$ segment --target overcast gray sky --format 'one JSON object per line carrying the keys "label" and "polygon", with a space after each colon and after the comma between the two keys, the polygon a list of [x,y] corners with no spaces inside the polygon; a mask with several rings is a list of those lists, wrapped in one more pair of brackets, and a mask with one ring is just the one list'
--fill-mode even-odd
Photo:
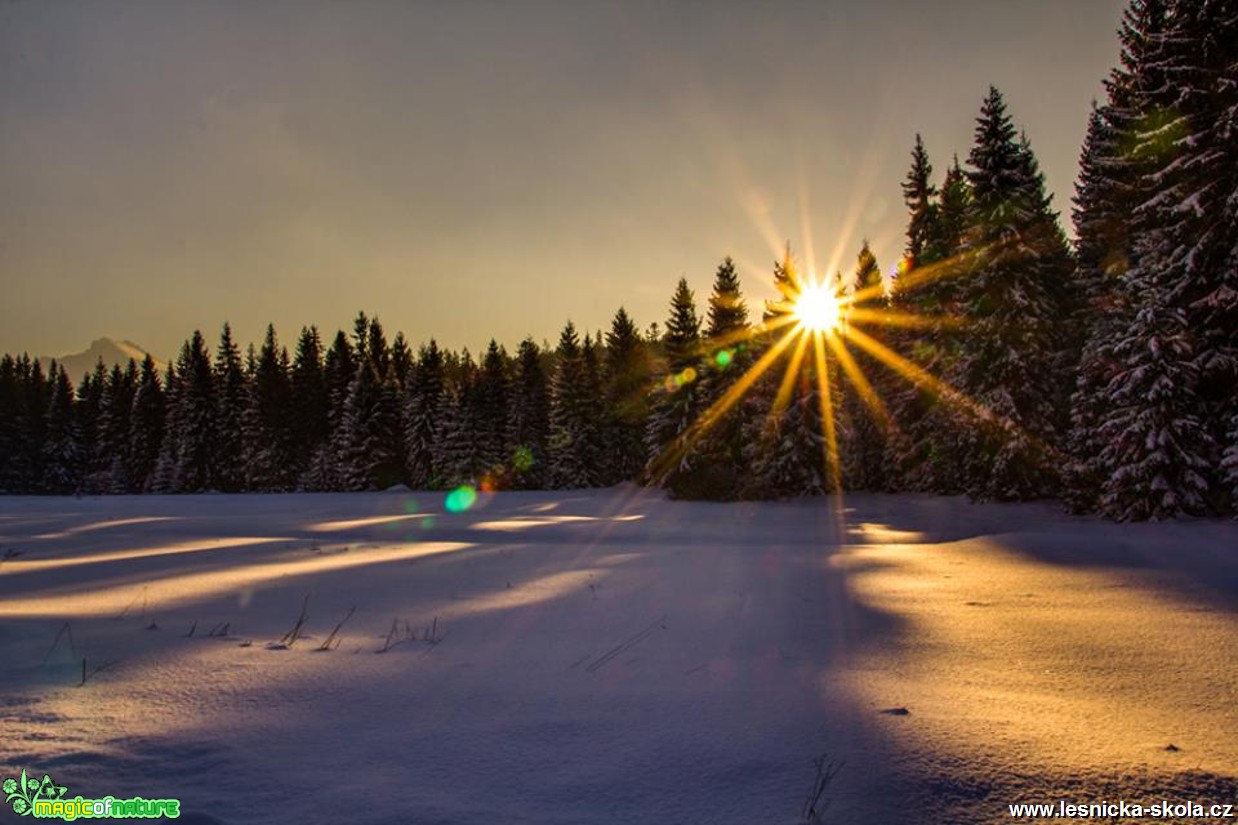
{"label": "overcast gray sky", "polygon": [[403,2],[25,2],[0,4],[0,351],[60,354],[83,349],[97,335],[130,338],[164,358],[196,327],[213,341],[224,319],[248,342],[272,320],[289,346],[303,323],[333,332],[363,309],[410,338],[478,349],[492,335],[511,348],[527,334],[553,341],[567,317],[588,330],[603,326],[622,303],[642,326],[662,320],[677,278],[686,275],[703,303],[720,258],[735,256],[750,300],[768,298],[771,264],[782,240],[819,268],[850,266],[864,236],[888,270],[901,252],[905,216],[899,187],[915,132],[922,132],[939,177],[956,151],[965,160],[978,107],[990,83],[1002,88],[1015,120],[1027,132],[1066,222],[1087,111],[1117,55],[1121,0],[897,2]]}

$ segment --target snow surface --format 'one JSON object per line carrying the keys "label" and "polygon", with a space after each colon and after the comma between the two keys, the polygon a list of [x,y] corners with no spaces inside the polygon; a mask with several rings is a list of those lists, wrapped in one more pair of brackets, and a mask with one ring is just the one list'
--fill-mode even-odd
{"label": "snow surface", "polygon": [[[1232,803],[1238,795],[1238,621],[1238,524],[1215,522],[1118,525],[1062,515],[1048,505],[984,505],[927,496],[865,496],[775,504],[688,504],[624,486],[599,492],[486,494],[466,514],[445,514],[442,494],[411,493],[100,498],[0,498],[0,776],[46,772],[76,794],[182,798],[186,823],[797,823],[819,754],[846,764],[828,789],[827,822],[1000,822],[1010,802],[1184,799]],[[279,646],[309,596],[304,637]],[[354,605],[334,650],[316,650]]]}

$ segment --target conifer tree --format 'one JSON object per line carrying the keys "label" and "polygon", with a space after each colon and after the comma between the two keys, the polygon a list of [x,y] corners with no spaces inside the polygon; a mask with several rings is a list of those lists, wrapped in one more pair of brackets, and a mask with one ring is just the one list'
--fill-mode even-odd
{"label": "conifer tree", "polygon": [[269,323],[253,369],[249,387],[248,400],[243,413],[243,426],[248,488],[259,491],[285,491],[294,488],[292,437],[290,426],[291,400],[290,366],[287,350],[279,346],[274,326]]}
{"label": "conifer tree", "polygon": [[547,446],[549,431],[549,388],[546,374],[542,364],[542,352],[530,336],[522,341],[517,353],[512,383],[507,432],[513,486],[520,489],[539,489],[547,483]]}
{"label": "conifer tree", "polygon": [[102,399],[107,379],[106,369],[101,358],[96,361],[92,370],[84,376],[76,394],[77,400],[73,406],[79,438],[79,455],[83,465],[80,471],[82,490],[86,492],[93,491],[91,475],[98,470],[97,463],[98,450],[97,443],[102,405]]}
{"label": "conifer tree", "polygon": [[932,261],[926,259],[926,253],[932,254],[941,234],[938,223],[937,189],[932,183],[932,166],[920,134],[916,133],[912,155],[912,165],[902,186],[905,201],[910,217],[908,222],[906,252],[908,270]]}
{"label": "conifer tree", "polygon": [[507,353],[492,339],[482,360],[471,399],[475,407],[473,417],[475,429],[474,433],[479,475],[487,479],[491,486],[506,486],[506,478],[508,403]]}
{"label": "conifer tree", "polygon": [[341,479],[344,489],[355,490],[385,489],[399,482],[402,476],[402,455],[398,438],[399,418],[398,401],[392,391],[393,383],[380,377],[376,362],[368,359],[359,363],[348,391],[342,424],[345,439],[341,459]]}
{"label": "conifer tree", "polygon": [[299,336],[290,376],[291,471],[290,477],[303,480],[317,452],[326,444],[329,433],[329,413],[330,399],[323,363],[322,345],[317,327],[302,328]]}
{"label": "conifer tree", "polygon": [[651,370],[648,349],[636,326],[624,308],[620,307],[613,318],[605,342],[605,420],[602,438],[606,457],[599,469],[599,482],[605,486],[637,479],[645,465],[645,428],[649,413],[648,396]]}
{"label": "conifer tree", "polygon": [[689,432],[701,408],[698,383],[701,351],[700,322],[697,313],[693,294],[685,278],[681,278],[671,301],[670,312],[662,342],[665,360],[662,385],[653,396],[646,436],[647,459],[646,476],[650,483],[673,491],[689,478],[693,468],[692,445],[688,440]]}
{"label": "conifer tree", "polygon": [[19,371],[22,377],[21,409],[20,416],[21,423],[17,462],[21,491],[31,493],[39,491],[44,473],[43,446],[46,435],[46,415],[51,399],[51,386],[40,362],[23,353],[19,362]]}
{"label": "conifer tree", "polygon": [[216,488],[224,492],[236,492],[242,490],[246,484],[245,451],[242,429],[242,417],[245,407],[247,391],[240,350],[233,340],[230,325],[226,322],[222,328],[219,345],[216,352],[214,373],[216,384],[216,441],[212,455],[213,463],[212,473]]}
{"label": "conifer tree", "polygon": [[1133,3],[1123,30],[1125,70],[1112,85],[1123,92],[1112,115],[1118,129],[1133,141],[1129,153],[1140,175],[1135,187],[1139,200],[1130,225],[1131,264],[1122,281],[1133,319],[1113,349],[1120,364],[1101,395],[1103,448],[1097,460],[1104,481],[1100,506],[1104,513],[1117,519],[1160,518],[1222,510],[1232,505],[1233,489],[1226,463],[1238,378],[1238,292],[1234,193],[1238,178],[1238,152],[1234,124],[1238,103],[1232,68],[1237,58],[1238,16],[1230,3]]}
{"label": "conifer tree", "polygon": [[548,447],[550,459],[550,480],[553,487],[564,489],[591,487],[595,479],[590,464],[590,438],[594,423],[587,420],[588,411],[585,396],[587,378],[580,341],[573,323],[569,321],[561,333],[557,353],[557,362],[551,384],[550,432]]}
{"label": "conifer tree", "polygon": [[[850,347],[848,354],[869,386],[873,397],[866,399],[863,390],[853,380],[840,375],[835,379],[843,386],[841,415],[847,436],[841,452],[844,486],[849,489],[876,491],[887,489],[890,483],[886,461],[887,455],[884,397],[889,375],[879,363],[856,347]],[[866,239],[858,255],[850,291],[853,300],[848,309],[850,314],[879,311],[885,303],[881,271]]]}
{"label": "conifer tree", "polygon": [[414,364],[413,355],[403,332],[399,330],[393,340],[390,349],[390,357],[392,376],[399,387],[403,388],[407,386]]}
{"label": "conifer tree", "polygon": [[171,491],[183,493],[203,492],[212,488],[211,456],[216,437],[215,420],[217,407],[214,378],[209,354],[200,331],[195,330],[190,340],[185,342],[177,359],[176,372],[178,382],[174,400],[176,410],[174,418],[176,429],[174,440],[175,453],[171,457]]}
{"label": "conifer tree", "polygon": [[698,423],[701,434],[695,450],[695,469],[690,475],[677,477],[670,493],[677,498],[733,499],[739,495],[743,463],[743,407],[734,404],[723,410],[723,398],[736,382],[752,365],[747,307],[742,296],[738,276],[731,258],[726,257],[717,269],[707,311],[708,324],[705,331],[706,358],[702,360]]}
{"label": "conifer tree", "polygon": [[180,407],[178,399],[182,391],[180,377],[177,373],[175,363],[170,363],[164,383],[163,403],[164,409],[162,430],[153,471],[148,482],[151,493],[164,494],[176,492],[175,479],[176,457],[179,451],[179,436],[181,428],[178,420]]}
{"label": "conifer tree", "polygon": [[591,486],[601,485],[604,474],[604,464],[606,460],[604,437],[604,387],[603,360],[604,344],[600,329],[593,339],[586,333],[581,348],[583,389],[582,394],[582,418],[586,426],[585,454]]}
{"label": "conifer tree", "polygon": [[[746,421],[744,456],[746,474],[741,492],[744,498],[777,499],[824,493],[826,486],[826,446],[811,343],[804,338],[803,343],[791,343],[756,382],[749,400]],[[763,315],[763,333],[757,340],[759,352],[764,352],[794,328],[790,323],[797,300],[805,285],[788,245],[784,257],[774,266],[774,285],[780,297],[774,301],[767,301]]]}
{"label": "conifer tree", "polygon": [[405,454],[406,470],[410,485],[415,489],[435,489],[443,484],[443,480],[435,465],[436,445],[440,435],[441,415],[445,391],[444,356],[432,338],[428,345],[421,348],[411,390],[407,396],[404,410]]}
{"label": "conifer tree", "polygon": [[133,399],[129,421],[128,443],[129,477],[134,492],[150,492],[154,482],[154,475],[164,428],[164,394],[157,368],[152,357],[148,353],[143,361]]}
{"label": "conifer tree", "polygon": [[464,484],[476,486],[480,480],[481,470],[475,437],[476,429],[476,394],[477,368],[469,352],[465,349],[457,366],[457,377],[449,386],[442,399],[438,413],[438,436],[433,445],[433,465],[444,486],[451,487]]}
{"label": "conifer tree", "polygon": [[1054,462],[1046,449],[1058,436],[1062,410],[1054,402],[1061,398],[1063,329],[1069,326],[1069,306],[1065,299],[1071,264],[1063,235],[1050,208],[1042,178],[1028,144],[1017,136],[1000,92],[991,87],[977,120],[976,137],[969,159],[972,195],[965,241],[968,250],[970,273],[960,290],[969,323],[958,362],[953,366],[952,383],[976,403],[959,441],[969,495],[981,499],[1016,500],[1046,496],[1054,486]]}
{"label": "conifer tree", "polygon": [[46,416],[45,440],[43,444],[43,466],[42,491],[54,495],[67,495],[77,490],[81,482],[80,473],[82,462],[79,452],[79,439],[73,410],[75,391],[67,373],[53,364],[50,371],[51,396]]}
{"label": "conifer tree", "polygon": [[126,369],[122,371],[119,365],[113,365],[104,384],[97,421],[95,448],[96,454],[92,464],[94,471],[86,486],[92,493],[129,493],[133,486],[128,470],[128,437],[132,404],[137,382],[137,365],[130,359]]}
{"label": "conifer tree", "polygon": [[310,467],[301,480],[301,486],[310,490],[322,490],[341,489],[341,466],[348,441],[344,420],[344,412],[350,385],[356,373],[358,358],[344,331],[338,331],[324,359],[323,378],[327,400],[327,437],[314,452]]}

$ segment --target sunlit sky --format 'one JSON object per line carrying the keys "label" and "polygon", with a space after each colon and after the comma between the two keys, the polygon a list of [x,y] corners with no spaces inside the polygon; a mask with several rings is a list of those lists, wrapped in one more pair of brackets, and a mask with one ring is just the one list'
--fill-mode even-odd
{"label": "sunlit sky", "polygon": [[525,335],[553,341],[566,318],[587,329],[603,327],[622,303],[642,327],[664,320],[675,281],[686,275],[703,304],[719,259],[733,255],[751,301],[769,297],[772,262],[783,239],[820,269],[850,268],[865,236],[887,271],[902,251],[905,216],[900,190],[915,132],[922,132],[939,177],[955,151],[965,160],[979,106],[990,83],[1002,89],[1015,119],[1031,140],[1065,219],[1089,106],[1117,55],[1122,0],[783,2],[245,2],[28,2],[0,4],[0,350],[54,355],[82,350],[98,335],[131,339],[165,359],[195,327],[213,340],[226,319],[242,341],[257,340],[270,320],[290,346],[302,324],[349,329],[357,309],[378,315],[389,332],[476,351],[492,336],[512,348]]}

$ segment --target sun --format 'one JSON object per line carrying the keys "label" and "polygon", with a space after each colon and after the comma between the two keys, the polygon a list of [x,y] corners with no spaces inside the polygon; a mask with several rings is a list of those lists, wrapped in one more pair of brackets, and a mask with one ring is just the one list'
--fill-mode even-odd
{"label": "sun", "polygon": [[812,331],[825,331],[838,328],[841,320],[841,307],[837,295],[825,285],[807,286],[799,295],[795,303],[794,315],[803,326]]}

